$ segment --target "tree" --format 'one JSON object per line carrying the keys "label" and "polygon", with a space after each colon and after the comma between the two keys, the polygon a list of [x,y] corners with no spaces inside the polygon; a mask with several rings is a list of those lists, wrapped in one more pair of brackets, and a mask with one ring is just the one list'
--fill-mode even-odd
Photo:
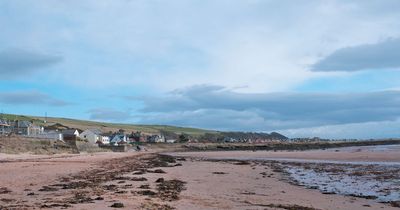
{"label": "tree", "polygon": [[188,137],[191,137],[187,134],[183,133],[179,135],[179,142],[188,142],[190,138]]}
{"label": "tree", "polygon": [[166,140],[172,139],[176,139],[175,140],[179,138],[179,136],[175,133],[171,131],[164,130],[160,130],[160,134],[164,136]]}

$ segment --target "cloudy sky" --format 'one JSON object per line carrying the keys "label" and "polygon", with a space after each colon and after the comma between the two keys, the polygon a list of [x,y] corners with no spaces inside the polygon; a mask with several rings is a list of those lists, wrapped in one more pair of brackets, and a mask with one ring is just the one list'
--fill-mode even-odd
{"label": "cloudy sky", "polygon": [[400,20],[400,1],[396,0],[314,0],[295,1],[287,0],[247,0],[243,1],[221,0],[73,0],[69,1],[39,0],[0,0],[0,110],[7,113],[55,116],[102,121],[149,124],[166,124],[224,130],[257,131],[278,131],[291,137],[316,136],[331,138],[361,138],[400,137]]}

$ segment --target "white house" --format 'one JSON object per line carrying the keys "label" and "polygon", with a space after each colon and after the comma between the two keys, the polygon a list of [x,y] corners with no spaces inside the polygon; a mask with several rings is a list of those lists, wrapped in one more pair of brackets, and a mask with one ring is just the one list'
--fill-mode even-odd
{"label": "white house", "polygon": [[110,144],[115,145],[121,144],[122,143],[126,143],[128,139],[126,135],[122,134],[117,134],[111,139]]}
{"label": "white house", "polygon": [[166,143],[176,143],[177,140],[175,139],[168,139],[167,138]]}
{"label": "white house", "polygon": [[13,131],[17,134],[30,136],[31,135],[35,135],[43,133],[44,129],[43,126],[39,126],[34,124],[33,123],[28,121],[24,121],[16,120],[11,126],[13,127]]}
{"label": "white house", "polygon": [[5,120],[0,119],[0,134],[5,134],[10,132],[9,130],[10,126],[8,122]]}
{"label": "white house", "polygon": [[58,140],[63,141],[64,139],[64,137],[62,133],[58,131],[47,131],[39,134],[33,135],[31,135],[32,137],[48,139],[54,140]]}
{"label": "white house", "polygon": [[110,137],[106,135],[101,135],[101,136],[100,140],[102,144],[106,144],[106,145],[110,144]]}
{"label": "white house", "polygon": [[165,137],[162,135],[151,135],[153,136],[149,136],[147,140],[148,140],[148,142],[158,143],[162,143],[165,142]]}
{"label": "white house", "polygon": [[101,130],[97,129],[88,129],[84,131],[78,136],[82,139],[86,140],[90,143],[92,144],[96,144],[98,141],[101,142],[103,141],[101,133],[102,133]]}

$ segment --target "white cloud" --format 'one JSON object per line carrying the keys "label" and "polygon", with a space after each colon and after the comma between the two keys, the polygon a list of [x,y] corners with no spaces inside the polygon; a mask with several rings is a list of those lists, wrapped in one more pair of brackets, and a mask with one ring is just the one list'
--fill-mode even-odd
{"label": "white cloud", "polygon": [[56,64],[62,62],[62,57],[55,55],[51,55],[32,51],[28,50],[16,49],[8,49],[0,52],[0,80],[3,80],[19,78],[25,78],[29,75],[30,77],[34,72],[42,70],[48,67]]}
{"label": "white cloud", "polygon": [[5,92],[5,91],[0,92],[0,103],[4,104],[13,105],[38,105],[59,106],[64,106],[71,105],[71,103],[58,99],[46,94],[39,91],[33,90],[27,90],[25,91],[9,91]]}
{"label": "white cloud", "polygon": [[[49,48],[56,48],[68,57],[62,69],[64,73],[56,72],[51,75],[56,78],[80,86],[101,88],[105,86],[97,80],[105,80],[116,86],[143,86],[159,90],[171,90],[195,84],[217,84],[229,87],[242,86],[241,92],[261,92],[286,91],[311,78],[327,75],[308,71],[309,65],[318,60],[319,56],[325,56],[337,49],[351,45],[374,42],[380,39],[399,35],[398,13],[372,13],[376,8],[389,9],[372,3],[362,3],[358,1],[306,1],[296,4],[290,1],[246,1],[233,4],[229,1],[122,1],[70,1],[66,2],[34,1],[23,4],[15,3],[22,12],[29,8],[27,13],[18,18],[31,24],[25,29],[12,29],[15,33],[29,30],[30,39],[17,35],[20,43],[36,47]],[[83,84],[70,75],[79,75],[89,79]],[[16,26],[2,21],[11,28]],[[35,16],[33,22],[31,16]]]}
{"label": "white cloud", "polygon": [[94,108],[96,109],[91,109],[88,111],[86,112],[90,114],[90,119],[95,120],[115,121],[125,121],[129,119],[132,119],[132,117],[129,111],[120,111],[110,108]]}
{"label": "white cloud", "polygon": [[[172,124],[173,125],[199,127],[224,130],[257,131],[270,131],[277,130],[300,129],[292,131],[302,131],[311,133],[318,130],[313,127],[353,124],[358,123],[383,122],[396,120],[400,115],[400,91],[383,91],[364,93],[303,93],[289,92],[267,93],[241,93],[219,86],[200,85],[174,91],[165,97],[146,97],[133,100],[143,100],[144,109],[139,110],[141,114],[137,116],[140,123]],[[344,136],[337,129],[338,136]],[[356,131],[350,135],[355,136]]]}
{"label": "white cloud", "polygon": [[[32,49],[36,51],[63,55],[63,61],[54,67],[58,71],[51,71],[29,80],[32,84],[42,87],[49,81],[61,86],[78,88],[99,98],[111,92],[122,95],[132,90],[133,96],[159,94],[166,104],[153,103],[150,98],[144,99],[146,112],[141,117],[143,122],[152,123],[158,122],[226,129],[243,129],[252,130],[298,128],[331,124],[366,123],[373,121],[389,121],[397,117],[397,102],[388,97],[378,106],[373,106],[380,100],[365,100],[373,105],[364,110],[363,97],[372,93],[356,94],[346,97],[340,92],[334,94],[335,101],[329,102],[330,94],[313,95],[288,93],[311,78],[330,77],[338,73],[309,71],[313,64],[342,48],[379,42],[390,37],[400,37],[399,0],[375,1],[305,0],[294,3],[290,0],[274,1],[241,1],[217,0],[174,0],[170,1],[150,0],[131,1],[127,0],[82,0],[61,1],[39,0],[0,0],[0,24],[4,29],[0,35],[0,46],[5,48]],[[93,109],[89,113],[93,119],[106,119],[116,116],[113,120],[124,120],[126,116],[131,117],[130,112],[119,111],[130,104],[113,104],[114,109]],[[192,86],[198,84],[216,85],[220,88],[210,94],[196,93],[193,98],[177,93],[172,98],[168,94],[173,90]],[[183,103],[186,109],[174,110],[155,110],[160,106],[164,109],[177,107],[182,109]],[[284,105],[282,109],[278,106],[270,106],[271,102],[275,103],[275,97],[281,101],[277,105]],[[315,103],[317,107],[308,106],[316,98],[322,100]],[[353,72],[339,73],[344,78]],[[276,97],[277,92],[284,92],[283,97]],[[320,87],[316,86],[311,88],[318,93]],[[82,102],[87,109],[91,102]],[[326,106],[333,104],[337,107],[332,109]],[[219,104],[205,103],[213,100]],[[294,112],[294,107],[303,112]],[[311,101],[301,101],[302,97]]]}
{"label": "white cloud", "polygon": [[342,48],[337,50],[330,55],[324,58],[313,65],[312,70],[317,71],[350,71],[373,70],[396,69],[400,69],[400,38],[395,39],[389,39],[379,43],[371,44],[366,44],[357,46]]}

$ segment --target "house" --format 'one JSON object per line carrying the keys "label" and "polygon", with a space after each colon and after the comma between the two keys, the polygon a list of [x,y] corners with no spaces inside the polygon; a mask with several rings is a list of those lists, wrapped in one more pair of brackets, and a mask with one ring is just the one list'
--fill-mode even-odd
{"label": "house", "polygon": [[148,136],[147,141],[153,143],[161,143],[165,142],[165,137],[162,135],[150,135],[152,136]]}
{"label": "house", "polygon": [[126,135],[122,134],[115,134],[111,140],[110,143],[112,145],[118,145],[127,143],[128,139]]}
{"label": "house", "polygon": [[108,134],[101,134],[100,139],[100,143],[103,144],[107,145],[110,144],[110,136],[109,138]]}
{"label": "house", "polygon": [[44,129],[42,126],[38,126],[33,124],[34,123],[27,121],[23,121],[17,120],[12,123],[11,122],[12,131],[17,134],[22,135],[27,135],[27,136],[40,134],[43,133]]}
{"label": "house", "polygon": [[80,135],[78,130],[76,129],[67,129],[62,131],[63,139],[65,140],[76,139]]}
{"label": "house", "polygon": [[142,133],[138,131],[136,132],[132,132],[132,133],[128,135],[128,142],[132,143],[139,142],[144,142],[144,138],[142,134],[140,134]]}
{"label": "house", "polygon": [[168,139],[167,138],[166,143],[175,143],[178,141],[175,139]]}
{"label": "house", "polygon": [[[102,135],[103,137],[101,130],[97,129],[88,129],[84,131],[79,135],[80,138],[88,141],[89,143],[94,144],[98,143],[103,141]],[[106,137],[104,140],[106,141]]]}
{"label": "house", "polygon": [[236,139],[231,137],[224,137],[223,141],[227,143],[231,143],[238,142],[240,141]]}
{"label": "house", "polygon": [[9,129],[10,127],[9,123],[5,120],[0,119],[0,134],[3,135],[9,133]]}
{"label": "house", "polygon": [[50,130],[51,131],[46,131],[42,133],[34,135],[29,135],[32,137],[41,138],[41,139],[58,140],[62,141],[64,140],[63,135],[62,133],[58,131]]}

